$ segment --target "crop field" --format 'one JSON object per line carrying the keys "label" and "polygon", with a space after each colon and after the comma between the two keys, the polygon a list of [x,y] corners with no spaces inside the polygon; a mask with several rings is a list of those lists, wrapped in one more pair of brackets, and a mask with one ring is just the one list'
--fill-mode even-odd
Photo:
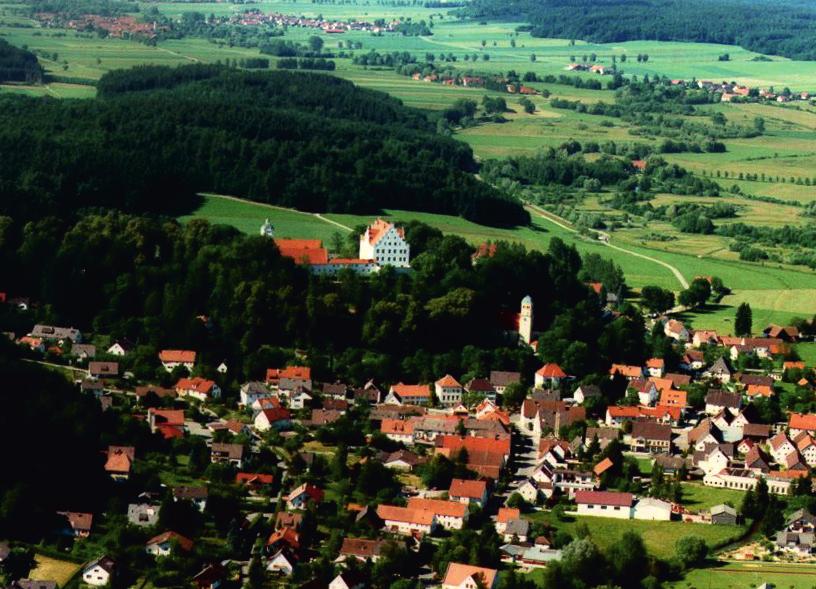
{"label": "crop field", "polygon": [[81,566],[71,561],[61,560],[40,554],[35,554],[35,558],[36,566],[29,572],[29,578],[36,580],[49,580],[56,581],[59,587],[64,587],[67,582],[74,576]]}
{"label": "crop field", "polygon": [[816,584],[816,568],[807,564],[802,565],[761,562],[745,562],[729,561],[713,563],[708,567],[691,571],[681,580],[669,585],[670,589],[753,589],[765,583],[769,583],[780,589],[812,589]]}

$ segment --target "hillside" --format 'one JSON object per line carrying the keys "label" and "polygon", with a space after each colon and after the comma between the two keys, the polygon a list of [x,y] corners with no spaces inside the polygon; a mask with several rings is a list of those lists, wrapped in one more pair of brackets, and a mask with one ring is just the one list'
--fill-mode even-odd
{"label": "hillside", "polygon": [[524,224],[529,219],[520,204],[475,179],[477,167],[469,146],[439,135],[425,117],[384,94],[358,88],[353,83],[326,76],[280,72],[248,73],[217,66],[194,65],[176,69],[149,67],[111,73],[99,80],[99,98],[87,101],[56,101],[8,96],[0,100],[0,159],[11,164],[0,171],[0,180],[16,198],[5,199],[0,213],[33,218],[46,212],[65,214],[86,207],[113,206],[127,211],[178,212],[191,208],[201,190],[239,195],[262,202],[321,212],[376,213],[384,206],[460,215],[474,221],[496,225]]}
{"label": "hillside", "polygon": [[634,2],[627,0],[477,0],[461,13],[479,19],[524,20],[530,22],[533,36],[583,40],[598,43],[613,43],[636,40],[699,42],[738,45],[753,51],[803,60],[814,60],[816,51],[811,41],[816,33],[816,8],[810,3],[797,0],[783,2],[768,0],[646,0]]}

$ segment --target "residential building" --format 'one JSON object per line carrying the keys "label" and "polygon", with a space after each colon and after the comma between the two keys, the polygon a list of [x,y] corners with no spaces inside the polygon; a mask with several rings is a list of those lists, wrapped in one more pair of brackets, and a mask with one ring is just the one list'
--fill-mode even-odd
{"label": "residential building", "polygon": [[88,585],[97,586],[104,586],[110,583],[115,571],[115,564],[113,560],[107,556],[103,556],[85,566],[82,572],[82,581]]}
{"label": "residential building", "polygon": [[244,449],[243,445],[230,443],[220,443],[214,442],[211,446],[211,463],[228,463],[233,465],[241,469]]}
{"label": "residential building", "polygon": [[433,513],[437,522],[444,528],[448,530],[455,530],[463,528],[468,515],[468,510],[467,505],[455,501],[451,501],[436,499],[427,499],[416,497],[410,497],[407,502],[407,508],[419,511],[425,511]]}
{"label": "residential building", "polygon": [[192,378],[182,378],[176,383],[175,388],[177,394],[180,398],[184,398],[188,397],[196,399],[202,402],[220,398],[221,394],[221,389],[214,381],[198,377]]}
{"label": "residential building", "polygon": [[491,371],[489,378],[490,382],[493,386],[498,394],[503,394],[504,390],[511,384],[516,384],[521,382],[521,375],[519,372],[497,371]]}
{"label": "residential building", "polygon": [[639,452],[660,453],[671,454],[671,449],[672,431],[671,426],[657,423],[652,421],[642,421],[638,420],[632,422],[632,429],[630,434],[623,439],[629,439],[629,444],[632,451]]}
{"label": "residential building", "polygon": [[459,405],[462,401],[463,389],[462,385],[450,374],[446,374],[444,377],[436,381],[434,386],[437,399],[442,405],[450,407]]}
{"label": "residential building", "polygon": [[453,562],[449,563],[442,582],[442,589],[492,589],[496,586],[498,577],[498,572],[494,569]]}
{"label": "residential building", "polygon": [[208,497],[208,491],[207,487],[203,487],[182,485],[173,488],[172,491],[174,501],[190,501],[199,511],[203,512],[206,508]]}
{"label": "residential building", "polygon": [[466,480],[454,478],[451,483],[448,494],[451,501],[456,501],[467,505],[472,504],[482,507],[486,505],[488,497],[488,490],[486,481],[482,480]]}
{"label": "residential building", "polygon": [[169,556],[172,552],[174,546],[178,546],[179,549],[185,552],[189,552],[193,546],[193,541],[186,537],[174,531],[167,531],[148,540],[145,545],[146,552],[156,557],[160,557]]}
{"label": "residential building", "polygon": [[71,327],[64,327],[40,324],[36,324],[32,329],[28,336],[34,338],[39,338],[44,340],[59,341],[69,340],[73,343],[82,343],[82,333],[78,329]]}
{"label": "residential building", "polygon": [[629,493],[623,493],[607,491],[578,491],[575,497],[578,515],[607,517],[611,518],[626,519],[631,519],[634,505],[634,496]]}
{"label": "residential building", "polygon": [[431,390],[430,386],[425,384],[411,385],[407,385],[400,382],[391,386],[387,395],[384,401],[385,404],[404,405],[417,405],[421,406],[430,405],[431,401]]}
{"label": "residential building", "polygon": [[536,388],[557,388],[563,380],[567,378],[567,374],[563,371],[559,365],[555,363],[547,363],[535,372],[534,383]]}
{"label": "residential building", "polygon": [[377,515],[383,522],[383,531],[404,535],[409,535],[413,536],[418,535],[431,534],[439,525],[433,512],[424,510],[412,509],[408,507],[402,507],[382,504],[377,507]]}
{"label": "residential building", "polygon": [[136,504],[129,504],[127,514],[128,523],[140,527],[152,527],[158,523],[160,509],[160,505],[155,505],[147,503],[138,503]]}
{"label": "residential building", "polygon": [[717,525],[736,525],[738,520],[737,511],[733,507],[723,504],[712,506],[710,512],[711,523]]}
{"label": "residential building", "polygon": [[288,510],[299,509],[297,510],[305,509],[308,503],[320,503],[323,499],[323,491],[317,487],[308,483],[304,483],[288,494],[285,498]]}
{"label": "residential building", "polygon": [[106,472],[110,475],[113,480],[128,480],[133,462],[135,458],[135,447],[109,446],[107,453],[107,459],[104,467]]}
{"label": "residential building", "polygon": [[160,361],[167,372],[171,372],[176,368],[180,366],[184,367],[189,371],[193,370],[196,360],[197,355],[195,351],[185,350],[161,350],[159,354]]}

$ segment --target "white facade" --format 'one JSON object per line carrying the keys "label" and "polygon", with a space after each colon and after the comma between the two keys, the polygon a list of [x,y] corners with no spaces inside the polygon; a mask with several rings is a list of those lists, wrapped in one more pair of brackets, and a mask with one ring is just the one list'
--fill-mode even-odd
{"label": "white facade", "polygon": [[639,500],[634,506],[633,515],[634,519],[657,521],[670,521],[671,517],[671,503],[653,498],[644,498]]}
{"label": "white facade", "polygon": [[293,570],[293,565],[282,550],[273,555],[269,560],[265,569],[270,572],[281,574],[288,576],[292,574]]}
{"label": "white facade", "polygon": [[523,342],[529,345],[532,339],[533,309],[533,303],[531,298],[529,295],[522,298],[519,320],[519,336]]}
{"label": "white facade", "polygon": [[94,565],[84,570],[82,578],[84,583],[94,586],[103,586],[109,584],[111,576],[109,572],[97,564]]}
{"label": "white facade", "polygon": [[300,410],[305,408],[309,401],[311,401],[312,397],[303,391],[299,391],[291,396],[289,402],[291,408],[296,410]]}
{"label": "white facade", "polygon": [[172,544],[170,539],[161,542],[157,542],[146,546],[146,552],[156,557],[162,557],[170,555],[172,551]]}
{"label": "white facade", "polygon": [[411,535],[416,533],[429,534],[437,527],[437,522],[435,516],[433,521],[429,524],[415,522],[386,519],[384,521],[384,530],[404,535]]}
{"label": "white facade", "polygon": [[109,347],[106,351],[108,354],[121,357],[126,355],[126,350],[119,342],[115,342],[114,344]]}
{"label": "white facade", "polygon": [[632,519],[633,508],[629,506],[611,505],[589,504],[580,503],[577,507],[577,514],[583,516],[592,516],[622,519]]}
{"label": "white facade", "polygon": [[397,267],[410,267],[410,247],[405,240],[403,231],[391,223],[378,219],[360,236],[359,253],[359,259],[374,259],[380,266],[389,265]]}

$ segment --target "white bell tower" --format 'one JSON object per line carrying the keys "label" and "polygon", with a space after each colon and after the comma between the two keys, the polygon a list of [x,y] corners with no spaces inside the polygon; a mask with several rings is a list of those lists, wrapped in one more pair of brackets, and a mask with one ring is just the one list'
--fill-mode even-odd
{"label": "white bell tower", "polygon": [[519,320],[519,336],[523,342],[529,345],[532,339],[533,311],[533,303],[531,298],[529,295],[522,298]]}

